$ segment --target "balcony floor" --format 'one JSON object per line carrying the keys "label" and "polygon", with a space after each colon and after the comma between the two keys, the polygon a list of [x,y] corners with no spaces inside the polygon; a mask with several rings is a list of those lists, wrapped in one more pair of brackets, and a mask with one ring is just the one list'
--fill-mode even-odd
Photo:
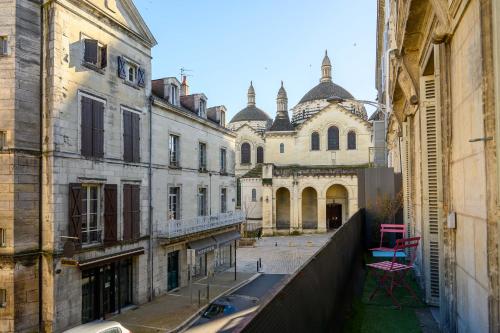
{"label": "balcony floor", "polygon": [[[344,332],[368,333],[385,332],[421,332],[428,333],[439,332],[438,324],[435,322],[430,310],[430,307],[418,302],[409,295],[405,289],[399,287],[395,291],[395,296],[402,306],[401,309],[394,307],[389,296],[386,295],[384,291],[379,291],[370,302],[369,297],[375,287],[376,282],[371,273],[367,278],[365,270],[365,279],[361,298],[355,299],[350,313],[344,327]],[[420,298],[422,296],[422,292],[417,285],[413,275],[406,277],[410,285]],[[366,261],[373,261],[371,257]]]}

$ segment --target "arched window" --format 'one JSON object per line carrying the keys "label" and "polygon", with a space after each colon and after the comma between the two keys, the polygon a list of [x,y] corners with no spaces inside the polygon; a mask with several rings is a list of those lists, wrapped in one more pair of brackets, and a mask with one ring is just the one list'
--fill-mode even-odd
{"label": "arched window", "polygon": [[250,164],[251,162],[250,144],[246,142],[241,145],[241,164]]}
{"label": "arched window", "polygon": [[320,138],[318,132],[313,132],[311,135],[311,150],[315,151],[320,150]]}
{"label": "arched window", "polygon": [[333,126],[328,129],[328,150],[339,150],[339,130],[337,127]]}
{"label": "arched window", "polygon": [[348,149],[351,150],[355,150],[356,148],[356,133],[353,131],[349,131],[348,134],[347,138],[348,144]]}
{"label": "arched window", "polygon": [[258,147],[257,150],[257,163],[264,163],[264,151],[263,147]]}
{"label": "arched window", "polygon": [[280,153],[284,153],[284,144],[282,143],[280,143]]}
{"label": "arched window", "polygon": [[252,202],[256,202],[257,201],[256,197],[257,197],[256,193],[256,189],[252,189]]}

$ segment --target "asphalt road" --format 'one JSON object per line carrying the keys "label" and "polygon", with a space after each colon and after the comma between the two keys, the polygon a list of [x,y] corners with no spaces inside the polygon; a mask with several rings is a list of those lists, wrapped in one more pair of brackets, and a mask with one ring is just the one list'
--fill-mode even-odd
{"label": "asphalt road", "polygon": [[276,286],[281,280],[287,276],[286,274],[263,274],[249,283],[239,288],[228,295],[220,297],[211,303],[223,306],[226,308],[231,308],[229,315],[218,315],[212,319],[201,317],[191,325],[192,328],[196,327],[199,331],[208,332],[217,331],[222,332],[230,332],[230,329],[219,329],[214,330],[210,327],[210,323],[216,321],[224,321],[225,317],[229,318],[235,314],[259,305],[265,300],[266,300],[272,288]]}

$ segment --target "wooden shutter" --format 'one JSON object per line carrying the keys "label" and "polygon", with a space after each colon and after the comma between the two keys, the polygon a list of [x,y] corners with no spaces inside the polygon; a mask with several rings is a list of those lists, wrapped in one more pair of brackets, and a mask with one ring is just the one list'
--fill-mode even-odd
{"label": "wooden shutter", "polygon": [[123,149],[124,149],[123,153],[123,157],[124,161],[131,162],[133,158],[132,144],[132,113],[128,111],[123,111],[123,138],[124,142]]}
{"label": "wooden shutter", "polygon": [[144,69],[139,67],[137,71],[138,76],[138,80],[137,82],[138,86],[143,87],[145,86],[145,71]]}
{"label": "wooden shutter", "polygon": [[82,212],[82,189],[81,184],[73,183],[69,185],[69,213],[68,236],[70,237],[74,237],[78,238],[74,240],[77,247],[81,247],[82,223],[82,218],[81,220]]}
{"label": "wooden shutter", "polygon": [[133,113],[132,112],[131,116],[132,143],[132,161],[135,162],[139,162],[140,160],[140,128],[139,130],[140,122],[140,118],[139,114]]}
{"label": "wooden shutter", "polygon": [[136,185],[132,185],[131,188],[131,205],[132,209],[131,212],[131,216],[132,224],[131,222],[132,230],[132,237],[137,240],[140,236],[140,186]]}
{"label": "wooden shutter", "polygon": [[124,183],[123,188],[123,209],[122,207],[123,213],[123,237],[122,235],[123,240],[128,240],[132,239],[132,224],[130,211],[131,209],[131,190],[130,185]]}
{"label": "wooden shutter", "polygon": [[88,63],[93,63],[91,64],[97,65],[98,53],[98,41],[93,39],[85,39],[84,42],[84,49],[85,47],[84,54],[84,61]]}
{"label": "wooden shutter", "polygon": [[93,138],[92,143],[93,157],[103,157],[104,135],[104,104],[101,102],[96,100],[92,100],[93,110],[93,122],[92,127],[93,125],[93,132],[92,134]]}
{"label": "wooden shutter", "polygon": [[81,101],[81,154],[88,157],[92,155],[92,122],[93,115],[92,108],[93,110],[92,103],[92,99],[82,96]]}
{"label": "wooden shutter", "polygon": [[104,202],[105,206],[104,213],[104,242],[107,243],[117,242],[117,185],[113,184],[106,184],[104,188],[104,195],[105,199]]}
{"label": "wooden shutter", "polygon": [[125,61],[122,56],[120,56],[117,57],[118,63],[118,76],[123,79],[126,79]]}
{"label": "wooden shutter", "polygon": [[101,68],[106,68],[107,66],[107,46],[103,46],[101,49]]}
{"label": "wooden shutter", "polygon": [[440,229],[440,222],[442,218],[442,196],[441,163],[440,142],[440,117],[437,99],[437,92],[435,79],[434,75],[422,77],[420,81],[421,97],[422,101],[420,109],[421,115],[422,159],[424,227],[424,266],[426,281],[426,296],[427,302],[435,305],[439,305],[439,285],[440,273],[439,269],[440,253],[439,239]]}
{"label": "wooden shutter", "polygon": [[415,235],[413,235],[411,229],[412,225],[411,194],[411,165],[410,142],[410,126],[408,122],[404,122],[402,126],[403,137],[402,137],[400,142],[401,146],[402,171],[403,199],[403,206],[404,222],[407,228],[407,237],[411,237]]}

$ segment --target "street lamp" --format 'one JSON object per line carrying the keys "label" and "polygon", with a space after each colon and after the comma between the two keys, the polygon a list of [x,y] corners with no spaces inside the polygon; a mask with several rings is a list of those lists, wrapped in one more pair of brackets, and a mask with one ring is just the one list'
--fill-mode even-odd
{"label": "street lamp", "polygon": [[390,110],[388,110],[387,105],[382,104],[375,101],[361,100],[356,99],[352,98],[344,98],[334,95],[328,98],[327,97],[327,102],[334,103],[352,102],[355,103],[369,105],[374,107],[381,111],[384,115],[384,162],[386,166],[388,166],[387,151],[387,144],[386,140],[387,132],[387,124],[388,118],[390,114]]}

